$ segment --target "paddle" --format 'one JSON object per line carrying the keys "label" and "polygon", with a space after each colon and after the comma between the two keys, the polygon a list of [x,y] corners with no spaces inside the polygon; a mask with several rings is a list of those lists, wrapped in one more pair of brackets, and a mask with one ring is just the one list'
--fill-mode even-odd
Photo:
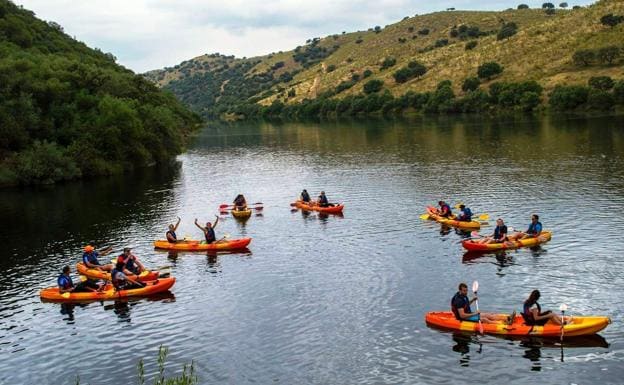
{"label": "paddle", "polygon": [[[478,281],[475,280],[472,285],[472,290],[475,297],[479,296],[477,294],[478,288],[479,286]],[[479,333],[482,334],[484,333],[483,326],[480,317],[480,313],[478,322],[479,326]],[[477,311],[479,311],[479,309],[478,300],[475,300],[475,303]]]}
{"label": "paddle", "polygon": [[[234,205],[232,204],[222,204],[218,207],[221,209],[227,208],[230,207],[234,207]],[[258,202],[254,203],[248,204],[248,206],[251,205],[263,205],[263,203],[261,202]]]}
{"label": "paddle", "polygon": [[561,316],[561,330],[560,341],[563,341],[564,331],[564,314],[567,309],[567,305],[564,303],[563,302],[560,306]]}
{"label": "paddle", "polygon": [[[229,211],[235,211],[235,208],[221,208],[220,211],[221,214],[225,214]],[[255,210],[259,211],[263,210],[263,206],[255,207],[249,207],[248,205],[247,209],[251,210]]]}

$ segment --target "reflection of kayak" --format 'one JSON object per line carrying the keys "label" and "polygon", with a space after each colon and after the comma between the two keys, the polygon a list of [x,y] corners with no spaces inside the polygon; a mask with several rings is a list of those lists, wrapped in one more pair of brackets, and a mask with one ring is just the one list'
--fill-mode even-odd
{"label": "reflection of kayak", "polygon": [[[536,348],[589,348],[593,347],[604,348],[608,348],[610,345],[605,338],[598,334],[594,334],[575,336],[571,336],[561,341],[560,336],[552,337],[544,337],[537,335],[498,335],[492,334],[492,336],[506,340],[513,341],[519,341],[521,347]],[[428,325],[441,331],[452,333],[453,338],[456,342],[465,344],[472,343],[479,344],[480,342],[473,332],[467,332],[454,330],[450,330],[438,327],[434,325]]]}
{"label": "reflection of kayak", "polygon": [[198,240],[191,240],[179,241],[175,243],[171,243],[166,240],[158,240],[154,242],[154,247],[159,249],[178,250],[198,251],[217,250],[232,250],[245,248],[251,242],[251,238],[243,238],[239,239],[234,239],[209,244],[203,243]]}
{"label": "reflection of kayak", "polygon": [[472,251],[488,251],[495,250],[514,249],[522,247],[532,247],[548,241],[552,238],[552,232],[545,230],[538,237],[534,238],[529,238],[516,241],[511,241],[503,243],[499,243],[481,244],[471,240],[462,241],[462,246],[466,249]]}
{"label": "reflection of kayak", "polygon": [[316,211],[326,213],[334,213],[334,214],[343,212],[344,204],[340,204],[335,206],[326,207],[322,207],[315,205],[310,205],[306,204],[302,201],[299,200],[295,202],[295,206],[300,209],[310,211]]}
{"label": "reflection of kayak", "polygon": [[437,215],[435,207],[429,206],[427,208],[428,219],[433,220],[442,224],[454,227],[472,229],[479,229],[481,225],[480,222],[474,221],[461,221],[452,219],[456,217],[448,218],[442,217]]}
{"label": "reflection of kayak", "polygon": [[242,211],[235,210],[231,210],[231,213],[234,217],[239,218],[249,218],[251,215],[252,214],[252,210],[250,209],[246,209],[248,210],[240,210]]}
{"label": "reflection of kayak", "polygon": [[[90,269],[85,266],[82,262],[76,264],[76,268],[78,273],[86,276],[93,279],[102,279],[110,281],[111,279],[110,273],[103,271],[95,269]],[[147,270],[139,275],[128,275],[129,278],[133,280],[147,281],[151,281],[157,279],[160,275],[158,271],[151,271]]]}
{"label": "reflection of kayak", "polygon": [[116,291],[111,284],[107,284],[102,291],[98,292],[86,291],[88,292],[68,293],[60,294],[57,286],[40,290],[40,296],[43,300],[70,302],[75,301],[106,300],[111,300],[128,297],[139,296],[147,296],[166,291],[172,287],[175,282],[175,278],[162,278],[154,281],[145,282],[146,286],[142,288]]}
{"label": "reflection of kayak", "polygon": [[[545,337],[560,337],[561,333],[561,326],[550,322],[543,326],[529,326],[525,324],[522,316],[516,316],[512,325],[508,325],[503,322],[492,324],[482,323],[483,327],[484,333],[500,335],[519,336],[535,335]],[[602,316],[573,316],[573,323],[564,326],[564,337],[580,336],[594,334],[605,328],[611,322],[610,318]],[[480,323],[476,322],[461,321],[457,320],[452,312],[428,312],[425,317],[426,323],[431,326],[434,326],[445,329],[474,332],[478,332]]]}

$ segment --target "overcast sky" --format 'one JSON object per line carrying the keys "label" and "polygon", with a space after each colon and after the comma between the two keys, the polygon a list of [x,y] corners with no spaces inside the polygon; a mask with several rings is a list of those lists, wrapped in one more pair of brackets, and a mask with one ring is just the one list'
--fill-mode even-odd
{"label": "overcast sky", "polygon": [[[499,10],[525,3],[533,7],[541,7],[543,1],[445,0],[440,1],[422,0],[230,0],[222,1],[206,0],[14,0],[15,3],[35,12],[38,18],[59,23],[68,34],[90,46],[115,55],[119,63],[137,72],[172,66],[188,59],[207,53],[218,52],[222,54],[251,57],[281,50],[290,50],[313,37],[320,37],[344,31],[364,30],[375,25],[382,26],[399,21],[405,16],[428,13],[449,8],[479,10]],[[567,1],[571,5],[586,5],[593,2],[585,0]]]}

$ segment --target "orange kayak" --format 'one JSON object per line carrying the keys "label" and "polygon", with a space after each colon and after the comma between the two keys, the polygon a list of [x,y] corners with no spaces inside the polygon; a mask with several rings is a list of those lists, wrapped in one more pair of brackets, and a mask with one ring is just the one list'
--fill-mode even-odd
{"label": "orange kayak", "polygon": [[[101,279],[110,281],[111,277],[109,272],[93,269],[88,268],[81,262],[76,264],[76,268],[78,273],[86,276],[93,279]],[[129,278],[133,280],[146,281],[152,281],[159,278],[160,274],[158,271],[152,271],[146,270],[138,275],[128,275]]]}
{"label": "orange kayak", "polygon": [[111,284],[107,284],[102,291],[73,292],[60,294],[58,286],[40,290],[40,297],[45,300],[51,301],[66,302],[93,301],[108,300],[112,300],[129,297],[140,296],[146,296],[167,291],[175,284],[175,278],[162,278],[154,281],[145,282],[146,286],[142,288],[116,291]]}
{"label": "orange kayak", "polygon": [[[545,326],[530,326],[525,324],[522,316],[517,315],[511,325],[501,322],[490,324],[482,323],[484,333],[498,335],[521,336],[532,335],[546,337],[561,337],[561,326],[549,321]],[[595,334],[608,326],[611,322],[610,317],[600,316],[572,316],[572,324],[564,325],[563,330],[564,337],[570,337]],[[478,332],[479,328],[479,322],[461,321],[457,320],[452,312],[428,312],[425,317],[427,325],[450,330],[455,330],[471,332]]]}
{"label": "orange kayak", "polygon": [[230,250],[243,249],[251,242],[251,238],[243,238],[237,239],[208,244],[198,240],[193,240],[179,241],[175,243],[171,243],[166,240],[158,240],[154,242],[154,247],[158,249],[176,250],[195,251],[222,250]]}
{"label": "orange kayak", "polygon": [[327,213],[335,214],[343,212],[344,204],[328,207],[322,207],[314,205],[310,205],[306,204],[302,201],[299,200],[295,202],[295,206],[300,209],[308,211],[316,211],[326,213]]}
{"label": "orange kayak", "polygon": [[499,243],[481,244],[471,240],[462,241],[462,246],[466,249],[472,251],[489,251],[510,249],[514,249],[524,247],[532,247],[548,241],[552,238],[552,231],[545,230],[537,237],[524,239],[516,241],[510,241],[503,243]]}
{"label": "orange kayak", "polygon": [[431,206],[427,206],[427,213],[430,217],[427,219],[434,220],[442,224],[454,227],[470,229],[479,229],[481,225],[480,222],[474,221],[461,221],[454,219],[455,215],[449,218],[442,217],[438,215],[435,208]]}

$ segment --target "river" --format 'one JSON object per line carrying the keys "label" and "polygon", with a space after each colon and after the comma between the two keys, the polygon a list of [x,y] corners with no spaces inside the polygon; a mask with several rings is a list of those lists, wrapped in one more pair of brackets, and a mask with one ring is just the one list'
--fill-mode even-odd
{"label": "river", "polygon": [[[419,118],[396,121],[213,124],[203,129],[187,151],[170,166],[142,170],[128,175],[68,183],[58,186],[0,191],[0,216],[5,228],[0,234],[0,384],[74,384],[78,374],[82,383],[105,384],[135,383],[138,360],[143,357],[148,378],[155,374],[159,345],[169,347],[167,374],[180,373],[182,365],[194,361],[201,384],[269,384],[492,383],[621,383],[624,375],[624,338],[622,290],[624,274],[624,117],[576,117],[533,118]],[[429,328],[423,320],[427,311],[446,310],[459,282],[479,281],[479,303],[481,310],[507,312],[518,310],[532,289],[541,289],[543,307],[555,310],[565,302],[571,315],[593,314],[610,316],[613,322],[597,336],[563,343],[540,339],[511,340],[489,336],[464,336]],[[170,295],[119,302],[97,302],[73,307],[40,302],[39,289],[54,285],[62,265],[75,265],[86,243],[114,246],[116,254],[126,245],[150,267],[169,265],[177,281]],[[532,213],[539,213],[544,227],[554,231],[553,239],[536,250],[522,249],[498,255],[465,255],[456,232],[419,219],[426,205],[442,200],[467,203],[475,213],[488,213],[491,219],[483,231],[491,233],[495,217],[503,217],[509,226],[525,229]],[[179,235],[201,236],[192,220],[213,220],[219,204],[229,203],[240,192],[251,202],[262,202],[264,209],[243,223],[222,215],[216,236],[253,237],[249,250],[235,254],[170,253],[154,250],[152,245],[180,215]],[[289,205],[304,187],[314,195],[324,189],[330,200],[346,204],[343,217],[293,212]]]}

